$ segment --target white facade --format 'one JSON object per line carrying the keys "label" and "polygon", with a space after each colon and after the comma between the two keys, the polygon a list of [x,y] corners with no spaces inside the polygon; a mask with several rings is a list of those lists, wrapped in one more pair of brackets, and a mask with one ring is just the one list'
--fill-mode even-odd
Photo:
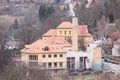
{"label": "white facade", "polygon": [[112,55],[115,56],[120,56],[120,38],[115,44],[114,42],[114,47],[112,49]]}
{"label": "white facade", "polygon": [[81,68],[80,63],[80,57],[81,57],[85,58],[83,62],[85,63],[85,66],[83,65],[84,68],[87,69],[93,68],[94,63],[93,54],[94,47],[95,49],[97,46],[97,44],[95,44],[91,43],[89,47],[88,47],[86,51],[77,51],[79,52],[71,51],[67,52],[67,58],[70,57],[75,57],[75,70],[80,70],[80,66]]}

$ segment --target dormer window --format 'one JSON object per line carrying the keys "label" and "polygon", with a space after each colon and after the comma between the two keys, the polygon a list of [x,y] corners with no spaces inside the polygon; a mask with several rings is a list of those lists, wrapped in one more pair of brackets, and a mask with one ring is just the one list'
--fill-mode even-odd
{"label": "dormer window", "polygon": [[49,51],[49,47],[45,47],[44,50],[45,51]]}

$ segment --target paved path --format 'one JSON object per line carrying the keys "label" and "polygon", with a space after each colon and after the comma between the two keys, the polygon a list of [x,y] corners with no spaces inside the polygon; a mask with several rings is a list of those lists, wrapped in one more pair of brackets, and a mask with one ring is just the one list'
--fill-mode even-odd
{"label": "paved path", "polygon": [[110,70],[111,70],[115,72],[116,73],[120,73],[120,65],[110,63],[106,63],[105,61],[105,66],[107,66],[109,71]]}

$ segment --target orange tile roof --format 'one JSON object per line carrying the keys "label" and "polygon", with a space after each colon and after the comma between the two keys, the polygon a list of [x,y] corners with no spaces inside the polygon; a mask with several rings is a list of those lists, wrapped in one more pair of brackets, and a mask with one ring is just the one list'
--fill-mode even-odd
{"label": "orange tile roof", "polygon": [[56,44],[61,45],[65,47],[71,47],[73,46],[62,37],[52,37],[50,38],[46,41],[48,44]]}
{"label": "orange tile roof", "polygon": [[66,22],[62,22],[57,28],[72,28],[72,23],[68,21],[64,21]]}
{"label": "orange tile roof", "polygon": [[89,26],[85,25],[78,25],[78,36],[91,36],[90,32],[89,34],[88,32],[88,28],[87,27]]}
{"label": "orange tile roof", "polygon": [[117,40],[119,38],[120,32],[119,31],[115,31],[115,32],[109,34],[109,37],[114,40]]}
{"label": "orange tile roof", "polygon": [[[59,37],[53,37],[49,38],[49,39],[45,41],[40,39],[29,45],[25,45],[25,48],[21,50],[21,52],[30,53],[48,53],[55,52],[59,53],[63,52],[61,53],[65,52],[63,49],[63,47],[72,47],[72,45],[65,40],[63,39],[65,38]],[[47,47],[50,49],[47,51],[45,51],[44,48]]]}
{"label": "orange tile roof", "polygon": [[42,36],[50,36],[50,37],[54,35],[55,37],[57,34],[57,30],[55,29],[50,29],[50,30],[43,34]]}
{"label": "orange tile roof", "polygon": [[[88,25],[78,25],[78,36],[91,36],[90,32],[89,34],[88,31]],[[42,35],[42,36],[46,37],[44,36],[51,36],[49,37],[53,36],[57,36],[57,30],[55,29],[50,29],[49,31]],[[56,28],[60,29],[58,28],[71,28],[72,30],[72,23],[70,22],[63,22]]]}

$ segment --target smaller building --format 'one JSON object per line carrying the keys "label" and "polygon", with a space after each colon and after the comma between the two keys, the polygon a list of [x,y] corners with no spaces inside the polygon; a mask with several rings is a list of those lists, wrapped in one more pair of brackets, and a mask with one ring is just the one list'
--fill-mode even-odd
{"label": "smaller building", "polygon": [[112,55],[115,56],[120,56],[120,37],[118,40],[114,42],[114,47],[112,49]]}
{"label": "smaller building", "polygon": [[[53,34],[54,35],[60,37],[64,37],[64,39],[71,43],[72,43],[72,39],[73,29],[72,30],[73,26],[72,23],[68,21],[66,21],[62,22],[62,23],[58,25],[56,29],[51,29],[47,32],[42,35],[42,40],[47,40],[50,36],[51,38]],[[88,43],[89,41],[90,38],[91,40],[92,36],[88,31],[88,25],[77,25],[77,32],[79,40],[82,38],[84,39],[85,43]]]}
{"label": "smaller building", "polygon": [[71,70],[69,71],[74,70],[88,70],[86,69],[99,70],[97,71],[101,70],[101,48],[96,46],[98,45],[94,43],[90,43],[89,46],[88,46],[86,51],[77,51],[79,52],[71,51],[67,52],[67,70]]}

